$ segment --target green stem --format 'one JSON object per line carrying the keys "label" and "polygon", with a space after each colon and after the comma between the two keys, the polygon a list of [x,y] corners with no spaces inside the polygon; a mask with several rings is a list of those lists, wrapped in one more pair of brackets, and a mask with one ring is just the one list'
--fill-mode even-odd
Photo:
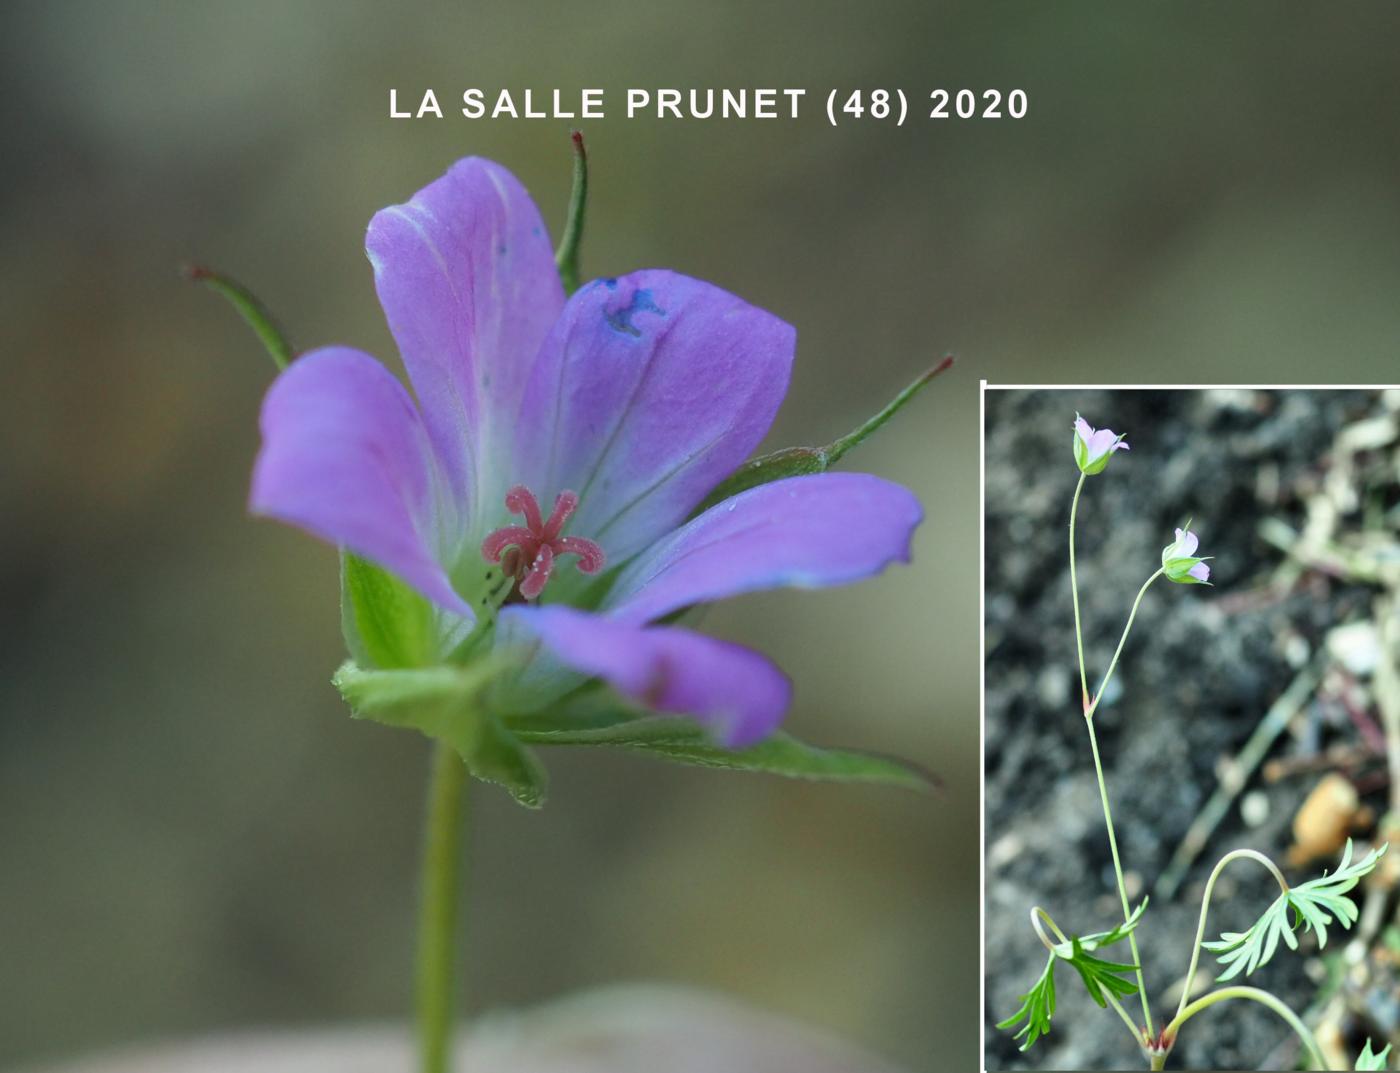
{"label": "green stem", "polygon": [[579,257],[585,219],[588,187],[588,161],[582,133],[576,130],[571,132],[574,155],[572,187],[565,227],[555,255],[556,265],[566,294],[573,294],[579,286]]}
{"label": "green stem", "polygon": [[[1092,718],[1086,715],[1086,726],[1089,736],[1099,791],[1108,834],[1117,887],[1125,922],[1130,919],[1131,913],[1116,838],[1115,830]],[[1146,989],[1141,960],[1134,932],[1130,932],[1128,936],[1131,951],[1136,970],[1138,989],[1148,1037],[1155,1035]]]}
{"label": "green stem", "polygon": [[1132,627],[1141,601],[1147,590],[1156,579],[1164,575],[1164,569],[1159,568],[1141,587],[1132,605],[1129,616],[1121,635],[1108,669],[1086,713],[1087,718],[1092,719],[1107,686],[1114,672],[1127,638]]}
{"label": "green stem", "polygon": [[[1091,703],[1088,696],[1075,557],[1075,535],[1078,503],[1087,474],[1081,474],[1072,503],[1069,533],[1070,571],[1082,701],[1100,795],[1110,846],[1116,881],[1125,922],[1129,920],[1131,915],[1104,776],[1092,718],[1098,697]],[[1148,1037],[1155,1035],[1140,956],[1134,933],[1130,932],[1128,936],[1138,984],[1138,990]],[[1154,574],[1139,592],[1109,671],[1110,676],[1133,620],[1143,593],[1156,575]]]}
{"label": "green stem", "polygon": [[1187,1003],[1198,964],[1204,936],[1209,906],[1214,886],[1219,876],[1230,862],[1237,859],[1252,859],[1265,866],[1275,878],[1284,894],[1288,893],[1289,887],[1283,875],[1271,859],[1256,851],[1248,849],[1237,849],[1226,854],[1215,866],[1205,887],[1193,952],[1176,1014],[1180,1018]]}
{"label": "green stem", "polygon": [[421,878],[416,990],[417,1018],[421,1073],[446,1073],[450,1067],[455,1017],[455,986],[460,864],[466,778],[466,766],[452,747],[440,741],[434,747],[428,798]]}
{"label": "green stem", "polygon": [[1087,712],[1089,708],[1089,698],[1083,647],[1080,607],[1077,582],[1075,551],[1075,532],[1078,502],[1087,476],[1082,471],[1073,496],[1069,528],[1069,557],[1072,595],[1079,671],[1081,682],[1081,692],[1082,710]]}
{"label": "green stem", "polygon": [[1323,1070],[1328,1069],[1320,1047],[1311,1032],[1302,1021],[1286,1004],[1270,993],[1258,988],[1243,986],[1233,986],[1216,990],[1187,1005],[1170,1023],[1164,1030],[1164,1037],[1173,1042],[1182,1025],[1194,1015],[1219,1002],[1237,998],[1255,1001],[1271,1009],[1286,1021],[1309,1051],[1315,1068]]}

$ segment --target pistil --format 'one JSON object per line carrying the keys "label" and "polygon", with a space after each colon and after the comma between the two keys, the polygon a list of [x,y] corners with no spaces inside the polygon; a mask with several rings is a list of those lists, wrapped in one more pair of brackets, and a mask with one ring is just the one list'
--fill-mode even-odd
{"label": "pistil", "polygon": [[514,576],[520,596],[527,600],[537,598],[546,586],[559,555],[576,555],[578,569],[585,574],[596,574],[605,564],[605,553],[596,542],[582,537],[561,535],[563,528],[578,506],[578,496],[573,491],[563,491],[557,496],[550,516],[544,520],[535,495],[522,484],[510,489],[505,498],[507,509],[523,516],[524,524],[506,526],[493,531],[482,543],[482,553],[487,562],[500,564],[507,576]]}

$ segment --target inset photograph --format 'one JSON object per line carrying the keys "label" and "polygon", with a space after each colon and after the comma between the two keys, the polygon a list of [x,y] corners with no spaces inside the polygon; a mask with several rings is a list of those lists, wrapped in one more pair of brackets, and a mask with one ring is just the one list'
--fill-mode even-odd
{"label": "inset photograph", "polygon": [[1037,389],[984,388],[984,486],[985,1068],[995,1069],[1381,1069],[1400,1036],[1400,936],[1395,897],[1400,855],[1400,388]]}

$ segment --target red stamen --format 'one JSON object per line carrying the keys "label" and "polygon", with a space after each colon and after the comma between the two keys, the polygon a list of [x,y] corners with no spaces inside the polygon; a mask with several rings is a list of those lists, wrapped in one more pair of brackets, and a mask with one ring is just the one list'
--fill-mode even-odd
{"label": "red stamen", "polygon": [[561,535],[563,528],[578,506],[578,497],[572,490],[559,493],[548,521],[543,520],[537,499],[528,488],[518,485],[511,488],[504,499],[510,512],[523,515],[526,524],[505,526],[492,532],[482,543],[482,554],[486,561],[500,563],[505,573],[516,579],[520,595],[528,600],[538,597],[550,579],[557,556],[568,554],[577,556],[579,571],[591,575],[602,569],[606,560],[603,550],[596,542],[582,537]]}

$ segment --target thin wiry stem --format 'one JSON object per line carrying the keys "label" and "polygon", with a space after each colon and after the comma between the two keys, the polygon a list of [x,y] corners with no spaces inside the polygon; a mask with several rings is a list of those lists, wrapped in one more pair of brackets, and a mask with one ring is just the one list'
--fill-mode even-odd
{"label": "thin wiry stem", "polygon": [[1243,986],[1233,986],[1216,990],[1187,1005],[1165,1028],[1163,1034],[1167,1040],[1174,1041],[1182,1025],[1194,1015],[1219,1002],[1239,998],[1257,1002],[1271,1009],[1287,1022],[1308,1050],[1314,1067],[1323,1071],[1328,1069],[1322,1050],[1311,1032],[1298,1016],[1284,1003],[1271,993],[1258,988]]}
{"label": "thin wiry stem", "polygon": [[1069,529],[1069,551],[1070,573],[1079,671],[1081,682],[1082,709],[1087,712],[1089,707],[1089,698],[1083,646],[1080,607],[1077,582],[1075,548],[1075,531],[1078,503],[1087,474],[1081,473],[1072,501]]}
{"label": "thin wiry stem", "polygon": [[1193,952],[1176,1013],[1177,1018],[1181,1017],[1189,998],[1202,947],[1210,902],[1214,886],[1220,874],[1229,863],[1238,859],[1249,859],[1254,860],[1266,867],[1274,877],[1283,893],[1287,894],[1290,888],[1281,872],[1270,858],[1252,849],[1238,849],[1228,853],[1216,864],[1209,877],[1204,891]]}
{"label": "thin wiry stem", "polygon": [[1091,719],[1103,697],[1106,688],[1113,674],[1129,633],[1133,625],[1141,600],[1152,583],[1164,574],[1164,569],[1160,568],[1141,586],[1132,605],[1128,619],[1123,630],[1106,674],[1086,712],[1086,717]]}
{"label": "thin wiry stem", "polygon": [[[1104,776],[1092,718],[1098,697],[1091,704],[1087,689],[1087,676],[1084,658],[1075,555],[1075,533],[1078,503],[1086,475],[1082,473],[1072,501],[1069,537],[1071,584],[1083,708],[1090,741],[1099,792],[1108,834],[1113,865],[1125,923],[1129,920],[1131,915]],[[1142,966],[1135,936],[1131,931],[1128,936],[1136,973],[1141,1004],[1148,1037],[1154,1035],[1153,1025]],[[1157,574],[1139,592],[1109,671],[1110,676],[1131,626],[1143,593]]]}

